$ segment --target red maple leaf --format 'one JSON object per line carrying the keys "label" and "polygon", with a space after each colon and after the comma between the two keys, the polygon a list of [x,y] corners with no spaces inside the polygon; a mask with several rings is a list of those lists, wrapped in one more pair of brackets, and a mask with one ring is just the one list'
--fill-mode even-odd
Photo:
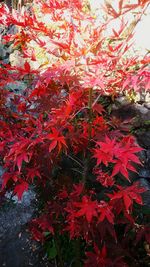
{"label": "red maple leaf", "polygon": [[84,184],[82,183],[78,184],[73,184],[73,193],[72,191],[70,195],[72,196],[70,197],[77,197],[81,195],[82,192],[83,194]]}
{"label": "red maple leaf", "polygon": [[90,223],[91,222],[93,217],[97,217],[97,201],[93,201],[87,196],[83,196],[82,198],[82,202],[80,203],[78,202],[74,203],[74,206],[78,208],[79,208],[79,212],[78,210],[75,215],[77,216],[75,217],[85,216],[87,220]]}
{"label": "red maple leaf", "polygon": [[26,138],[23,137],[17,142],[12,145],[11,145],[9,153],[6,157],[7,160],[10,160],[14,162],[14,165],[17,165],[20,173],[21,170],[23,161],[27,162],[28,164],[32,156],[32,152],[30,151],[29,150],[29,146],[33,145],[32,144],[30,140]]}
{"label": "red maple leaf", "polygon": [[113,186],[115,181],[114,180],[112,176],[107,173],[102,171],[102,170],[97,168],[93,171],[95,172],[93,173],[97,175],[97,179],[96,180],[102,184],[102,185],[106,187]]}
{"label": "red maple leaf", "polygon": [[123,201],[125,209],[129,214],[129,210],[132,210],[133,202],[134,200],[137,204],[142,205],[143,203],[142,198],[140,194],[146,191],[146,189],[141,187],[139,187],[139,183],[137,182],[132,185],[127,187],[118,186],[116,187],[120,190],[117,192],[112,193],[114,194],[106,194],[109,196],[112,203],[115,201],[119,202],[118,201],[120,200]]}
{"label": "red maple leaf", "polygon": [[68,202],[67,204],[67,208],[66,206],[65,210],[68,214],[66,218],[67,220],[67,225],[65,229],[67,231],[70,233],[70,237],[72,238],[77,237],[80,235],[80,227],[78,223],[77,218],[75,216],[75,211],[73,206],[71,202]]}
{"label": "red maple leaf", "polygon": [[112,266],[111,263],[112,263],[111,258],[110,260],[107,256],[107,253],[106,246],[103,246],[101,250],[98,248],[96,244],[94,244],[94,252],[88,251],[90,252],[86,252],[87,259],[85,263],[84,267],[99,267],[99,266],[103,267]]}
{"label": "red maple leaf", "polygon": [[14,180],[12,181],[17,182],[19,178],[19,174],[20,173],[16,172],[11,173],[13,172],[8,173],[10,172],[5,172],[2,176],[2,191],[4,189],[9,181],[10,180]]}
{"label": "red maple leaf", "polygon": [[98,204],[99,208],[98,210],[100,214],[99,221],[100,222],[104,221],[106,218],[108,222],[112,224],[114,224],[114,215],[111,210],[113,209],[111,208],[113,207],[109,206],[109,204],[104,201],[101,201],[99,205]]}
{"label": "red maple leaf", "polygon": [[37,177],[41,178],[41,175],[38,169],[38,168],[35,167],[30,169],[29,168],[25,169],[27,170],[27,177],[29,180],[30,178],[33,183],[35,177]]}
{"label": "red maple leaf", "polygon": [[128,173],[127,169],[128,170],[132,170],[130,171],[136,172],[136,170],[132,163],[133,162],[137,164],[141,164],[140,159],[139,161],[138,157],[134,154],[142,150],[139,146],[134,144],[134,138],[130,137],[132,136],[128,136],[123,138],[121,143],[120,144],[120,148],[117,150],[116,148],[114,152],[115,159],[115,163],[116,163],[113,169],[112,176],[114,176],[118,173],[120,172],[121,174],[129,180]]}
{"label": "red maple leaf", "polygon": [[129,180],[128,170],[130,170],[134,172],[136,172],[136,170],[132,164],[132,163],[141,164],[140,160],[138,158],[135,154],[143,149],[134,143],[135,142],[133,137],[129,136],[124,137],[120,142],[115,139],[111,140],[106,135],[105,141],[103,142],[97,142],[97,147],[94,151],[94,156],[97,160],[97,165],[99,165],[102,163],[108,166],[109,163],[114,163],[113,172],[112,171],[112,176],[114,176],[120,172],[125,178]]}
{"label": "red maple leaf", "polygon": [[50,152],[57,147],[58,147],[58,152],[61,152],[59,151],[63,148],[62,147],[66,149],[67,147],[66,142],[64,136],[61,136],[59,131],[53,127],[52,129],[52,133],[47,135],[46,138],[47,139],[51,140],[52,141],[49,147],[49,152]]}
{"label": "red maple leaf", "polygon": [[21,200],[23,193],[28,190],[28,183],[24,181],[21,181],[21,183],[15,186],[14,191],[15,194],[17,194],[19,200]]}
{"label": "red maple leaf", "polygon": [[94,149],[94,158],[98,159],[97,160],[97,165],[98,165],[102,163],[104,163],[107,167],[108,165],[108,163],[112,162],[112,163],[114,162],[113,158],[114,154],[114,149],[116,145],[116,141],[114,138],[113,140],[109,139],[106,135],[105,142],[98,142],[96,143],[98,148]]}

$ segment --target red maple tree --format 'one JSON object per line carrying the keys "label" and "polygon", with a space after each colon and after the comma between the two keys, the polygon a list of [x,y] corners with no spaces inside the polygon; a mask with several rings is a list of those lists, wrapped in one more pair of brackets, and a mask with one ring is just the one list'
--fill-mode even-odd
{"label": "red maple tree", "polygon": [[[128,58],[126,54],[130,48],[131,33],[123,38],[122,34],[126,30],[127,24],[120,18],[120,30],[113,29],[110,38],[105,38],[105,30],[110,21],[123,16],[132,10],[137,10],[138,17],[143,12],[149,1],[137,1],[137,4],[125,4],[126,1],[120,0],[118,4],[119,9],[116,11],[111,3],[106,1],[105,10],[107,17],[106,21],[98,24],[86,1],[74,0],[69,1],[63,0],[34,0],[30,12],[23,8],[21,12],[15,11],[11,14],[5,5],[0,5],[0,23],[7,27],[15,25],[18,32],[4,35],[2,39],[4,44],[12,43],[15,50],[20,50],[23,65],[13,65],[0,62],[0,107],[1,115],[0,146],[5,170],[2,189],[8,190],[13,188],[19,199],[32,183],[40,190],[43,204],[42,215],[32,221],[31,226],[32,233],[35,239],[44,242],[54,241],[56,251],[55,256],[59,261],[61,267],[65,266],[62,257],[67,252],[63,250],[63,236],[68,247],[73,239],[76,243],[73,255],[77,266],[94,267],[127,266],[131,257],[130,248],[145,238],[148,243],[149,227],[142,225],[138,226],[143,232],[137,231],[137,226],[140,222],[138,211],[143,204],[141,195],[144,191],[137,182],[131,182],[130,172],[136,172],[135,164],[140,164],[137,153],[141,151],[134,137],[129,133],[117,130],[113,125],[109,113],[109,103],[115,100],[117,96],[127,90],[129,94],[134,90],[139,91],[144,87],[148,90],[150,75],[148,67],[149,55],[141,60],[134,56]],[[19,93],[9,89],[8,84],[15,84],[19,81],[26,83],[26,89]],[[47,61],[41,62],[38,56],[37,50],[42,52],[42,59],[48,57]],[[129,233],[133,238],[126,239]],[[77,255],[78,250],[85,252]],[[128,254],[124,252],[128,250]]]}

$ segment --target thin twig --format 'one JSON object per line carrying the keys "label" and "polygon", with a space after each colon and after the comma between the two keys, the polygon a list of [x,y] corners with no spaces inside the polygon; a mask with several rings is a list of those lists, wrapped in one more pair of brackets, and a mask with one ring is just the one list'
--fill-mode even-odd
{"label": "thin twig", "polygon": [[70,169],[74,171],[75,171],[81,174],[82,176],[83,174],[84,173],[78,170],[79,169],[72,168]]}
{"label": "thin twig", "polygon": [[101,96],[101,94],[99,94],[97,98],[95,100],[92,105],[93,108],[94,106],[98,101]]}
{"label": "thin twig", "polygon": [[67,153],[67,157],[71,159],[75,162],[82,168],[83,168],[83,165],[78,161],[68,154]]}

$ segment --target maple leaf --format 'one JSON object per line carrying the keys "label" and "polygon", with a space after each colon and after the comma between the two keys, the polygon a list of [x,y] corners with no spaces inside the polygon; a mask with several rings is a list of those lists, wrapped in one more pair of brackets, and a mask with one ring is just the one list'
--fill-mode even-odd
{"label": "maple leaf", "polygon": [[38,225],[44,232],[48,230],[50,233],[54,234],[54,230],[51,224],[50,223],[50,217],[49,219],[47,215],[41,215],[39,218],[35,219],[35,221]]}
{"label": "maple leaf", "polygon": [[114,224],[114,215],[111,210],[113,209],[111,208],[113,207],[109,206],[109,204],[104,201],[101,201],[98,206],[98,210],[100,214],[100,217],[98,219],[99,222],[101,222],[105,220],[106,218],[108,222],[112,224]]}
{"label": "maple leaf", "polygon": [[97,201],[91,201],[89,197],[85,196],[82,197],[82,202],[80,203],[78,202],[74,203],[74,206],[78,208],[80,208],[80,210],[76,212],[75,216],[77,217],[84,216],[85,216],[87,220],[90,223],[91,222],[93,217],[97,217]]}
{"label": "maple leaf", "polygon": [[134,144],[134,139],[130,137],[132,136],[128,136],[124,138],[123,137],[121,144],[120,142],[120,147],[117,151],[117,149],[114,150],[114,155],[116,159],[113,161],[116,163],[113,169],[112,176],[114,176],[119,172],[125,177],[129,180],[128,173],[128,169],[134,172],[136,172],[136,170],[132,165],[131,163],[133,162],[137,164],[141,164],[140,160],[138,158],[135,154],[136,153],[142,150],[144,150],[138,146]]}
{"label": "maple leaf", "polygon": [[29,63],[26,61],[24,64],[24,69],[26,73],[30,73],[31,68]]}
{"label": "maple leaf", "polygon": [[128,170],[132,170],[130,171],[136,172],[136,170],[132,164],[132,162],[137,164],[141,164],[140,159],[139,161],[138,157],[134,154],[142,150],[139,146],[134,144],[134,140],[131,136],[127,136],[123,138],[120,142],[117,142],[116,139],[109,139],[106,135],[105,142],[97,142],[96,144],[98,148],[94,149],[94,155],[93,157],[97,159],[97,165],[104,163],[107,167],[109,163],[114,163],[113,171],[112,172],[112,177],[119,173],[120,172],[125,178],[129,180]]}
{"label": "maple leaf", "polygon": [[93,128],[96,128],[96,131],[99,131],[97,132],[102,131],[107,131],[108,129],[107,123],[106,123],[105,119],[101,116],[97,116],[93,121]]}
{"label": "maple leaf", "polygon": [[137,182],[132,185],[127,187],[122,187],[118,185],[117,188],[120,190],[117,192],[112,193],[114,194],[107,194],[110,198],[112,203],[114,201],[119,201],[119,200],[123,201],[125,209],[127,209],[126,210],[128,214],[131,209],[132,211],[133,201],[140,205],[144,205],[143,204],[142,198],[140,194],[146,191],[146,189],[141,187],[139,187],[139,183]]}
{"label": "maple leaf", "polygon": [[19,200],[21,200],[23,193],[28,190],[28,183],[24,181],[21,181],[21,183],[15,186],[14,191],[15,194],[17,194]]}
{"label": "maple leaf", "polygon": [[12,175],[11,173],[7,173],[7,172],[3,174],[2,179],[2,190],[5,188],[9,180],[11,179]]}
{"label": "maple leaf", "polygon": [[64,199],[68,198],[68,193],[66,189],[62,190],[58,195],[58,196],[60,199]]}
{"label": "maple leaf", "polygon": [[40,172],[39,172],[38,168],[34,167],[36,168],[30,168],[32,169],[27,168],[26,171],[27,169],[27,177],[29,180],[30,178],[33,183],[35,177],[37,177],[41,178]]}
{"label": "maple leaf", "polygon": [[47,135],[46,138],[47,139],[52,140],[52,141],[49,147],[49,152],[50,152],[57,147],[58,147],[58,151],[59,153],[63,146],[66,150],[67,147],[66,142],[64,136],[60,136],[60,134],[58,130],[53,127],[52,129],[52,133]]}
{"label": "maple leaf", "polygon": [[99,267],[99,266],[103,267],[112,266],[112,261],[107,256],[107,252],[105,244],[100,251],[96,244],[94,244],[94,252],[86,252],[87,260],[85,262],[84,267]]}
{"label": "maple leaf", "polygon": [[70,195],[72,196],[70,197],[77,197],[81,195],[82,192],[83,194],[84,184],[82,183],[78,184],[73,184],[73,193],[72,191]]}
{"label": "maple leaf", "polygon": [[108,0],[105,0],[105,7],[107,14],[111,15],[113,18],[117,18],[120,14],[119,12],[118,14],[111,4],[112,3]]}
{"label": "maple leaf", "polygon": [[19,170],[19,172],[21,171],[22,163],[24,160],[27,164],[30,160],[32,155],[32,152],[30,151],[28,151],[29,146],[33,145],[32,144],[30,140],[26,138],[22,137],[21,140],[20,140],[12,145],[11,144],[11,148],[8,155],[7,154],[6,159],[11,160],[15,163],[15,166],[16,164]]}
{"label": "maple leaf", "polygon": [[21,170],[23,160],[24,161],[27,163],[29,162],[29,157],[28,153],[24,152],[23,153],[17,156],[16,159],[16,164],[20,173]]}
{"label": "maple leaf", "polygon": [[114,149],[116,146],[116,141],[114,138],[113,140],[109,139],[106,135],[105,142],[97,142],[96,144],[98,148],[94,149],[94,155],[93,157],[97,159],[97,165],[101,164],[101,162],[105,164],[107,167],[109,162],[114,162],[113,158],[114,154]]}
{"label": "maple leaf", "polygon": [[96,168],[94,171],[94,174],[98,175],[97,176],[96,180],[102,184],[102,185],[106,187],[113,186],[115,181],[114,180],[112,176],[107,173],[104,172],[100,169]]}
{"label": "maple leaf", "polygon": [[44,238],[42,233],[40,232],[42,231],[40,231],[34,227],[32,226],[31,230],[33,238],[37,241],[43,241]]}
{"label": "maple leaf", "polygon": [[102,105],[100,104],[94,103],[92,106],[93,111],[95,111],[100,114],[102,114],[102,112],[106,112],[105,111]]}
{"label": "maple leaf", "polygon": [[72,238],[74,238],[79,236],[80,234],[80,228],[79,224],[75,215],[75,211],[73,205],[74,205],[74,202],[72,206],[72,204],[73,203],[69,202],[67,204],[67,208],[66,206],[65,211],[67,211],[68,214],[66,220],[67,218],[67,225],[65,229],[67,231],[69,231],[71,239]]}
{"label": "maple leaf", "polygon": [[8,173],[10,172],[5,172],[2,176],[2,191],[4,189],[9,181],[10,180],[14,180],[12,181],[17,182],[19,178],[19,173],[17,172],[10,173],[12,172]]}
{"label": "maple leaf", "polygon": [[54,229],[51,223],[51,221],[47,214],[42,214],[39,218],[33,219],[30,224],[30,229],[35,240],[39,241],[43,241],[45,236],[45,232],[49,231],[52,234],[54,234]]}

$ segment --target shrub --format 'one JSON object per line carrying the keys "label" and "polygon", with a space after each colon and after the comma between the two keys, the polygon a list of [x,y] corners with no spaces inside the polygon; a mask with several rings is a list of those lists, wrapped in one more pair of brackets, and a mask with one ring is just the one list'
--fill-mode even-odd
{"label": "shrub", "polygon": [[[149,228],[143,214],[141,221],[141,208],[143,204],[141,195],[144,191],[137,182],[132,182],[130,178],[130,172],[136,172],[135,165],[141,164],[137,154],[141,149],[132,135],[122,129],[121,125],[112,119],[110,112],[111,105],[118,95],[127,91],[128,94],[145,89],[149,91],[149,72],[148,68],[149,56],[142,59],[132,56],[126,56],[129,50],[132,37],[132,31],[125,32],[128,27],[122,18],[131,11],[138,11],[137,16],[141,15],[148,1],[138,1],[138,4],[126,4],[120,0],[118,12],[107,2],[105,9],[107,16],[106,20],[101,23],[95,18],[87,2],[78,0],[44,1],[34,1],[30,11],[22,8],[21,13],[13,11],[12,15],[4,4],[0,8],[1,17],[0,22],[6,26],[16,25],[17,33],[4,35],[2,42],[13,45],[13,49],[19,51],[20,58],[11,64],[5,64],[1,61],[1,100],[0,104],[1,114],[1,130],[0,134],[1,142],[1,149],[5,171],[3,178],[2,190],[12,189],[19,199],[32,183],[39,189],[42,200],[42,210],[40,216],[31,221],[31,230],[35,239],[46,243],[47,252],[50,259],[57,259],[61,267],[72,262],[72,266],[94,267],[99,266],[128,266],[130,261],[136,263],[136,252],[137,244],[145,240],[146,244],[150,241]],[[113,29],[111,36],[106,37],[105,31],[110,22],[119,18],[121,28],[117,31]],[[24,90],[17,92],[9,89],[10,85],[22,82],[26,85]]]}

